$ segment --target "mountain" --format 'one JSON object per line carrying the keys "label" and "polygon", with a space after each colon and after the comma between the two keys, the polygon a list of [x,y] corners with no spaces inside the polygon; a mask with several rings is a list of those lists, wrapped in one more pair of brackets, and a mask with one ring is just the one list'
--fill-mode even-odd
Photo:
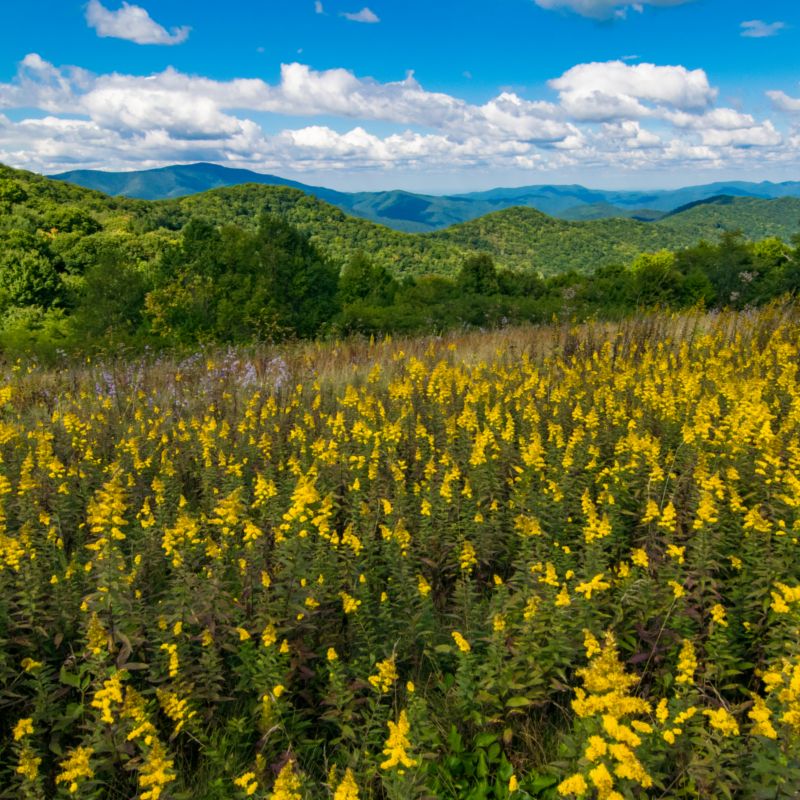
{"label": "mountain", "polygon": [[171,199],[204,192],[212,189],[251,183],[295,188],[334,204],[345,203],[350,195],[321,187],[309,186],[295,181],[242,169],[235,169],[209,163],[186,164],[140,171],[124,172],[109,172],[93,170],[76,170],[49,177],[71,183],[111,195],[150,200]]}
{"label": "mountain", "polygon": [[[800,228],[800,198],[763,199],[722,196],[690,204],[651,223],[628,217],[574,221],[555,218],[530,207],[518,206],[502,210],[431,233],[405,233],[346,213],[331,204],[294,187],[250,184],[217,189],[169,200],[148,201],[108,196],[60,181],[0,166],[0,179],[9,178],[22,185],[29,196],[20,210],[26,215],[26,225],[43,230],[64,229],[64,213],[71,209],[87,213],[102,223],[104,230],[95,236],[155,236],[154,243],[173,238],[192,217],[202,217],[219,225],[231,223],[254,228],[263,212],[281,216],[308,234],[321,251],[340,266],[359,250],[397,275],[455,274],[468,254],[483,251],[492,255],[500,267],[538,271],[547,276],[570,270],[586,272],[611,263],[629,264],[640,252],[686,247],[703,239],[715,241],[724,230],[740,230],[751,240],[774,235],[787,240]],[[396,215],[413,214],[416,196],[396,193],[389,211]]]}
{"label": "mountain", "polygon": [[499,266],[524,270],[536,270],[547,276],[572,269],[585,273],[599,266],[615,263],[628,264],[641,252],[685,247],[704,239],[716,241],[724,230],[741,230],[747,238],[758,239],[773,235],[788,239],[800,229],[800,198],[766,199],[732,198],[695,206],[651,223],[625,217],[575,222],[555,218],[528,207],[512,207],[432,233],[416,234],[404,233],[351,216],[330,205],[291,188],[248,185],[221,189],[175,200],[151,204],[150,212],[159,218],[174,217],[171,225],[178,227],[193,215],[247,227],[255,224],[261,213],[279,214],[310,235],[323,252],[341,263],[360,250],[398,275],[454,274],[468,253],[480,251],[492,254]]}
{"label": "mountain", "polygon": [[724,231],[741,231],[748,239],[759,240],[774,235],[787,241],[800,230],[800,198],[761,199],[724,197],[698,203],[654,222],[617,218],[574,222],[553,218],[531,208],[516,207],[491,214],[427,236],[467,251],[481,251],[491,253],[500,265],[518,269],[532,269],[550,275],[573,269],[579,272],[614,263],[628,264],[641,252],[688,247],[702,240],[716,241]]}
{"label": "mountain", "polygon": [[401,231],[419,233],[436,231],[512,207],[528,207],[558,218],[575,221],[613,218],[656,219],[692,203],[705,201],[722,195],[766,199],[800,196],[800,182],[770,183],[722,182],[673,190],[645,191],[610,191],[589,189],[579,185],[545,185],[493,189],[487,191],[447,196],[427,195],[397,190],[389,191],[348,193],[306,184],[252,171],[202,163],[123,173],[86,170],[68,172],[50,177],[114,195],[153,200],[185,197],[208,190],[250,183],[293,188],[331,204],[348,213]]}

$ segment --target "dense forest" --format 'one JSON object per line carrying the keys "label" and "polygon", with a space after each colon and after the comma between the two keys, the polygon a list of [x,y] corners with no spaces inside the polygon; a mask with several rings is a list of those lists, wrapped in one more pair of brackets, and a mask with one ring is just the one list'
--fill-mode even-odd
{"label": "dense forest", "polygon": [[245,185],[160,203],[116,198],[0,166],[0,347],[8,354],[32,349],[48,352],[124,347],[172,346],[278,340],[329,335],[404,333],[553,319],[618,318],[639,308],[748,307],[800,289],[799,238],[792,238],[800,212],[800,200],[725,199],[693,206],[653,224],[627,219],[567,223],[528,208],[509,209],[433,234],[405,234],[348,216],[327,204],[291,188]]}

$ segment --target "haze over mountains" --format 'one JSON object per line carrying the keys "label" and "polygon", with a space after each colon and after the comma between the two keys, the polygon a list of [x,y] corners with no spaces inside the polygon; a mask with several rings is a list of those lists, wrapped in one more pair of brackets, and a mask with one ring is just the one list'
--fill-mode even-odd
{"label": "haze over mountains", "polygon": [[647,221],[658,220],[697,204],[712,201],[715,205],[727,202],[722,198],[741,198],[768,199],[800,197],[800,181],[772,182],[720,182],[671,190],[637,191],[598,190],[576,185],[538,185],[443,196],[417,194],[401,190],[346,193],[323,187],[312,186],[272,175],[206,163],[198,163],[131,172],[108,172],[96,170],[79,170],[58,174],[50,177],[113,195],[152,200],[179,198],[214,189],[251,183],[295,188],[337,207],[347,213],[405,232],[431,232],[476,219],[490,213],[514,207],[527,207],[564,220],[576,221],[599,220],[619,217]]}

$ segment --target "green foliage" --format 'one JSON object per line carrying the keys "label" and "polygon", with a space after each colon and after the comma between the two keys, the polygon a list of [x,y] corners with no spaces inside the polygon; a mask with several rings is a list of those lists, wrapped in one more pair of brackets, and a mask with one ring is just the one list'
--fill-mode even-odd
{"label": "green foliage", "polygon": [[205,220],[193,219],[187,224],[179,247],[168,250],[162,262],[157,287],[145,297],[146,313],[156,331],[178,342],[262,340],[314,336],[336,310],[337,270],[318,253],[307,237],[282,220],[264,215],[256,231],[249,231],[233,226],[218,229]]}
{"label": "green foliage", "polygon": [[0,179],[0,210],[4,207],[9,208],[14,205],[22,203],[28,199],[28,195],[22,185],[17,181],[9,179]]}
{"label": "green foliage", "polygon": [[28,306],[39,306],[46,308],[56,304],[62,299],[64,287],[54,264],[52,255],[46,241],[42,238],[17,230],[0,233],[0,289],[8,305],[21,307]]}
{"label": "green foliage", "polygon": [[463,292],[470,294],[492,295],[499,291],[499,286],[497,272],[493,259],[488,254],[480,253],[466,259],[457,276],[456,283]]}
{"label": "green foliage", "polygon": [[45,331],[58,330],[58,347],[79,350],[89,347],[192,345],[202,342],[242,342],[337,334],[406,333],[546,321],[554,318],[620,317],[644,308],[737,307],[760,305],[782,294],[800,291],[799,243],[786,244],[800,216],[800,200],[767,201],[727,198],[691,205],[654,223],[622,218],[570,223],[524,207],[507,209],[434,234],[406,234],[349,216],[330,205],[288,186],[245,185],[167,201],[149,202],[111,198],[61,182],[0,166],[0,307],[10,313],[14,308],[62,309],[54,328],[39,325],[37,313],[23,317],[30,336],[2,335],[18,324],[9,317],[0,324],[2,342],[34,341],[45,346]]}
{"label": "green foliage", "polygon": [[345,305],[361,301],[374,305],[383,306],[391,304],[395,297],[399,286],[396,280],[384,265],[375,265],[362,251],[354,254],[344,266],[338,281],[339,299]]}

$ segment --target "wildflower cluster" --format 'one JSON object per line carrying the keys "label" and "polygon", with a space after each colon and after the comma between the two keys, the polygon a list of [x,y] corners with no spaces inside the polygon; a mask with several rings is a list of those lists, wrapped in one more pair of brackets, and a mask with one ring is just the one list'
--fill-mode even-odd
{"label": "wildflower cluster", "polygon": [[[10,712],[0,730],[0,786],[15,796],[212,797],[301,798],[528,796],[596,797],[795,796],[800,790],[800,654],[797,649],[800,620],[800,326],[794,308],[736,315],[656,317],[615,327],[549,328],[420,341],[305,345],[250,353],[248,378],[225,366],[235,355],[209,352],[178,363],[163,358],[136,366],[136,381],[112,394],[97,389],[104,366],[88,363],[60,372],[11,366],[0,376],[0,705]],[[280,382],[268,366],[282,358]]]}

